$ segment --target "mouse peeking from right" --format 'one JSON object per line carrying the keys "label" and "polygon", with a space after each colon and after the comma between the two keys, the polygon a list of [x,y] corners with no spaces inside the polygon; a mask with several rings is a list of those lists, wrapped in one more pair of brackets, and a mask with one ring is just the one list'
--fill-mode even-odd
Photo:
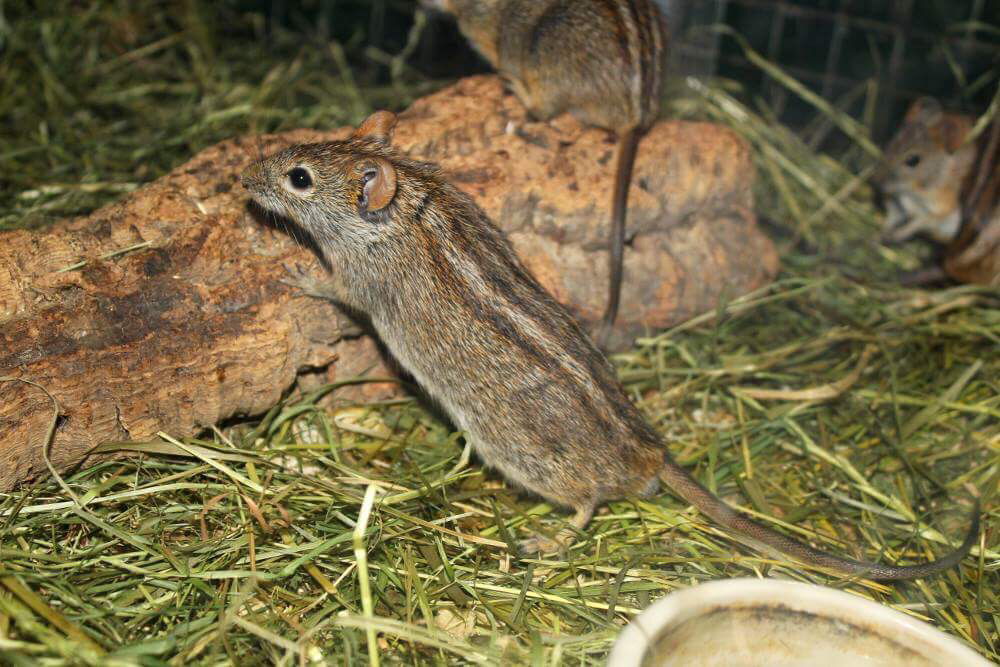
{"label": "mouse peeking from right", "polygon": [[882,235],[887,242],[901,242],[920,235],[943,247],[941,267],[926,274],[932,278],[948,277],[960,282],[1000,286],[1000,119],[996,119],[973,140],[968,139],[977,120],[971,116],[944,111],[939,103],[931,98],[920,98],[911,105],[900,128],[887,146],[872,180],[881,193],[887,211]]}
{"label": "mouse peeking from right", "polygon": [[365,314],[390,353],[453,420],[485,464],[501,472],[508,480],[561,506],[573,509],[572,528],[554,539],[538,536],[522,541],[522,552],[558,551],[587,526],[597,506],[628,495],[649,496],[660,483],[723,526],[809,564],[878,580],[922,577],[955,565],[967,555],[979,535],[978,500],[962,546],[936,561],[904,566],[869,563],[827,554],[761,524],[729,507],[674,461],[659,436],[628,397],[613,368],[566,309],[551,296],[525,268],[505,236],[472,199],[445,180],[437,166],[413,160],[390,145],[395,116],[385,111],[372,114],[348,140],[294,146],[253,164],[242,174],[242,183],[260,206],[291,221],[311,235],[331,272],[327,288],[337,301]]}

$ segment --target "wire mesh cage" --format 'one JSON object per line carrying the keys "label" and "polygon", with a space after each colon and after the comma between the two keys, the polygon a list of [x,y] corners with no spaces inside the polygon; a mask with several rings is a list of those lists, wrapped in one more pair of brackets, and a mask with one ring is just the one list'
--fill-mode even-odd
{"label": "wire mesh cage", "polygon": [[[908,105],[919,96],[931,95],[953,108],[981,113],[996,93],[1000,51],[1000,2],[993,0],[709,0],[667,0],[663,3],[678,27],[674,48],[675,71],[697,74],[714,74],[740,81],[752,95],[760,95],[781,121],[795,128],[807,120],[809,109],[747,57],[752,50],[843,110],[867,120],[876,141],[884,140]],[[732,29],[732,39],[717,27],[725,25]]]}
{"label": "wire mesh cage", "polygon": [[[795,129],[811,121],[814,110],[780,85],[748,55],[752,51],[844,111],[864,121],[876,142],[884,142],[912,100],[925,95],[939,98],[947,107],[980,114],[994,97],[1000,75],[1000,0],[655,0],[663,10],[674,34],[671,46],[672,74],[723,77],[740,83],[749,96],[759,98],[780,121]],[[308,26],[310,30],[348,42],[364,40],[368,55],[400,53],[408,42],[416,3],[379,0],[313,0],[300,5],[272,2],[270,20]],[[428,20],[409,63],[431,78],[451,78],[489,70],[448,20]],[[361,76],[373,75],[377,59],[363,64]],[[357,17],[355,22],[331,19],[337,12]],[[294,18],[303,12],[312,18]]]}

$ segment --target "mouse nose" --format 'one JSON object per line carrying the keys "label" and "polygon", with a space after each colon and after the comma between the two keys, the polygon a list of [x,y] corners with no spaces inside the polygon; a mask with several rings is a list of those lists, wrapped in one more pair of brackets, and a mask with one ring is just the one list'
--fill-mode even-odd
{"label": "mouse nose", "polygon": [[264,174],[262,164],[259,160],[252,164],[242,172],[240,179],[243,187],[249,191],[259,191],[263,185],[264,181]]}

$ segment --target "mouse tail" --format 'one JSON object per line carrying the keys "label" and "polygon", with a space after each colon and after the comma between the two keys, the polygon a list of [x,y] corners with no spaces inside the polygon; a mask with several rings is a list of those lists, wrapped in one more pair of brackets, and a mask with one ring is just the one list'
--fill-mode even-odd
{"label": "mouse tail", "polygon": [[619,307],[623,269],[625,238],[625,225],[628,197],[638,145],[643,132],[636,126],[621,133],[618,144],[613,190],[611,223],[609,235],[609,287],[607,303],[597,339],[598,346],[605,349],[617,316]]}
{"label": "mouse tail", "polygon": [[955,566],[966,557],[979,537],[980,521],[980,506],[978,498],[975,500],[970,527],[961,545],[938,560],[906,566],[890,565],[862,561],[836,556],[817,549],[766,526],[735,510],[711,492],[668,456],[660,476],[662,480],[675,493],[719,524],[732,531],[749,537],[809,565],[826,568],[850,575],[866,577],[875,580],[898,580],[924,577]]}

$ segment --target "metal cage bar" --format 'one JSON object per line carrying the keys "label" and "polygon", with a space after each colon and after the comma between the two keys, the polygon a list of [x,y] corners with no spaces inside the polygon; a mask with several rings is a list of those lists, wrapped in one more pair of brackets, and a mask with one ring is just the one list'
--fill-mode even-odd
{"label": "metal cage bar", "polygon": [[[1000,23],[993,0],[949,0],[946,4],[949,25],[936,25],[926,17],[929,3],[910,0],[867,2],[815,0],[661,0],[675,16],[683,19],[674,41],[675,72],[739,76],[749,70],[745,57],[732,41],[698,27],[716,23],[728,24],[743,36],[754,49],[831,101],[868,82],[878,82],[878,93],[871,118],[875,139],[883,139],[911,100],[924,94],[939,97],[946,103],[971,104],[967,84],[990,68],[1000,68],[1000,39],[986,31],[976,29],[976,24]],[[786,117],[795,102],[782,87],[765,75],[757,92],[767,98],[778,117],[794,126],[794,120]],[[816,34],[818,39],[804,39],[802,35]],[[828,45],[816,41],[829,38]]]}

